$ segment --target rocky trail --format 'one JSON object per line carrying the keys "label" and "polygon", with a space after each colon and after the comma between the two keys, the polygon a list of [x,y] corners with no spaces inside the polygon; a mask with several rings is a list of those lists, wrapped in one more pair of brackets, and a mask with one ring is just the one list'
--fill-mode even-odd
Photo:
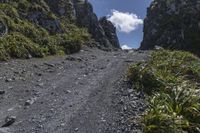
{"label": "rocky trail", "polygon": [[124,52],[126,51],[108,52],[103,51],[93,48],[92,50],[86,47],[78,53],[65,57],[49,57],[42,59],[18,60],[12,60],[8,62],[4,62],[0,63],[0,133],[72,133],[76,132],[81,133],[90,133],[135,132],[142,132],[140,127],[137,123],[137,117],[144,111],[145,107],[142,94],[135,92],[127,82],[124,77],[126,71],[130,63],[134,63],[148,59],[148,52],[138,51],[134,51]]}

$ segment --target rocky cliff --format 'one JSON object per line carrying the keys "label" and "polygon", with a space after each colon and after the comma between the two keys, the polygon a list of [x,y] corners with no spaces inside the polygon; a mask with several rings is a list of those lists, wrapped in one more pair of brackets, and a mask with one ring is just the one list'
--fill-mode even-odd
{"label": "rocky cliff", "polygon": [[200,46],[200,0],[154,0],[149,7],[147,12],[147,16],[144,22],[144,37],[143,41],[141,45],[141,49],[150,49],[154,48],[155,45],[164,47],[165,48],[173,49],[184,50],[190,51],[196,54],[200,54],[200,50],[199,52]]}
{"label": "rocky cliff", "polygon": [[[86,0],[75,0],[73,1],[74,9],[75,13],[77,22],[79,26],[86,27],[91,34],[92,36],[100,45],[111,49],[116,48],[120,48],[119,43],[116,32],[116,29],[115,29],[113,24],[104,17],[103,22],[102,19],[99,21],[96,15],[93,11],[93,8],[91,4]],[[112,34],[114,35],[111,35]]]}
{"label": "rocky cliff", "polygon": [[69,53],[76,52],[81,48],[81,44],[91,42],[89,41],[94,40],[96,45],[102,48],[108,49],[112,49],[119,48],[119,43],[114,26],[106,19],[99,21],[96,15],[93,11],[92,5],[86,0],[0,0],[0,60],[15,57],[19,58],[40,57],[51,54],[64,53]]}

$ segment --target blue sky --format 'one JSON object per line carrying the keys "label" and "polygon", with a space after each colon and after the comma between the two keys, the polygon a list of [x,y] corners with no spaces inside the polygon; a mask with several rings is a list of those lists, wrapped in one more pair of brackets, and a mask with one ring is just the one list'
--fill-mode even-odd
{"label": "blue sky", "polygon": [[[118,29],[118,35],[120,42],[121,45],[127,45],[130,47],[134,48],[138,48],[139,47],[143,37],[143,25],[141,21],[142,20],[145,18],[146,14],[146,8],[151,4],[149,3],[153,0],[88,0],[92,3],[94,10],[98,17],[100,17],[110,15],[110,20],[112,20],[116,25],[119,22],[122,22],[118,19],[122,18],[125,20],[127,20],[126,23],[122,24],[120,23]],[[124,28],[125,30],[127,26],[128,29],[123,31]],[[121,30],[119,29],[120,27],[121,29]],[[124,22],[126,21],[121,21]]]}

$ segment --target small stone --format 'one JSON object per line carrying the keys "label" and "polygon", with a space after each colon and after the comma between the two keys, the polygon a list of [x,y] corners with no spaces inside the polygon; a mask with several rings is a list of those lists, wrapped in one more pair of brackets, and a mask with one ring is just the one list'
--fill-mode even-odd
{"label": "small stone", "polygon": [[30,99],[25,102],[25,106],[29,106],[33,104],[35,102],[36,98],[32,98]]}
{"label": "small stone", "polygon": [[157,45],[153,48],[156,50],[162,50],[164,49],[160,46],[157,46]]}
{"label": "small stone", "polygon": [[75,128],[74,132],[75,130],[77,132],[79,129],[80,128]]}
{"label": "small stone", "polygon": [[67,94],[72,92],[69,90],[63,91]]}
{"label": "small stone", "polygon": [[125,111],[127,111],[127,107],[126,106],[122,109]]}
{"label": "small stone", "polygon": [[14,116],[7,116],[5,120],[5,124],[1,127],[7,127],[11,125],[16,121],[16,117]]}
{"label": "small stone", "polygon": [[44,63],[44,65],[51,67],[55,67],[55,65],[53,64],[48,63]]}
{"label": "small stone", "polygon": [[30,59],[32,58],[32,55],[28,54],[29,55],[25,58]]}
{"label": "small stone", "polygon": [[132,89],[128,89],[128,92],[131,93],[135,90]]}
{"label": "small stone", "polygon": [[0,90],[0,95],[6,94],[5,93],[5,91],[4,90]]}
{"label": "small stone", "polygon": [[41,87],[44,86],[44,83],[39,83],[37,86]]}
{"label": "small stone", "polygon": [[35,64],[32,66],[35,68],[39,68],[39,66]]}
{"label": "small stone", "polygon": [[65,125],[65,123],[61,123],[61,125],[59,126],[64,127]]}
{"label": "small stone", "polygon": [[7,82],[12,82],[12,79],[10,78],[8,78],[4,81]]}
{"label": "small stone", "polygon": [[13,89],[13,86],[9,86],[8,89]]}
{"label": "small stone", "polygon": [[66,60],[71,61],[76,61],[81,62],[82,60],[82,59],[77,57],[77,58],[70,56],[69,55],[66,59]]}
{"label": "small stone", "polygon": [[124,100],[122,99],[120,99],[119,104],[124,104]]}
{"label": "small stone", "polygon": [[37,76],[42,76],[42,74],[40,73],[36,73]]}
{"label": "small stone", "polygon": [[69,56],[65,59],[70,61],[74,61],[77,60],[73,57]]}

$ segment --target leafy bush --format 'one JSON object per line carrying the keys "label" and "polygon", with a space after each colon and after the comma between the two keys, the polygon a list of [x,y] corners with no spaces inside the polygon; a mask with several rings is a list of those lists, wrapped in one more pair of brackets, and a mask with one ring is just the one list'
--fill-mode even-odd
{"label": "leafy bush", "polygon": [[200,88],[199,84],[200,74],[200,59],[197,57],[187,52],[160,50],[162,51],[152,52],[151,59],[147,62],[142,62],[131,66],[128,72],[128,76],[127,76],[133,85],[134,88],[138,90],[143,91],[147,94],[149,106],[142,119],[142,122],[144,126],[145,132],[153,133],[157,132],[162,133],[168,132],[171,133],[182,132],[186,132],[193,133],[200,132]]}
{"label": "leafy bush", "polygon": [[0,43],[2,47],[1,46],[2,52],[1,57],[3,60],[11,57],[18,58],[28,58],[29,56],[38,57],[42,57],[45,55],[42,53],[42,49],[38,45],[34,43],[30,40],[22,35],[23,34],[17,33],[13,33],[3,38],[0,38]]}

